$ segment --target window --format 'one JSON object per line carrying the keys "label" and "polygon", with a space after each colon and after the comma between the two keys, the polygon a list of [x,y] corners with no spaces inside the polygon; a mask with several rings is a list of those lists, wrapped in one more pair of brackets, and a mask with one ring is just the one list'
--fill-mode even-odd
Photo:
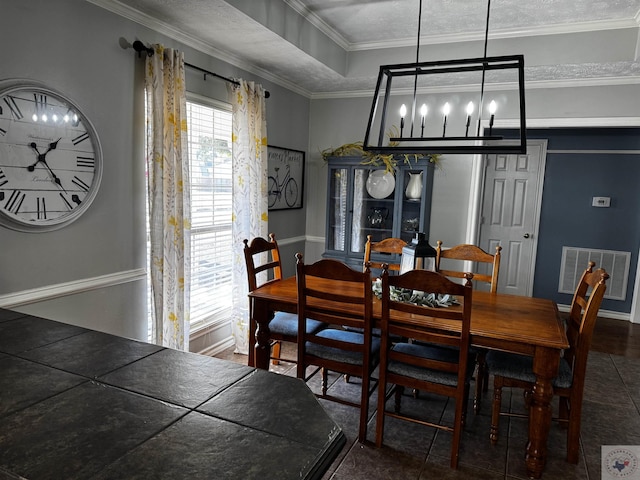
{"label": "window", "polygon": [[191,333],[216,322],[229,320],[231,314],[232,296],[232,222],[232,154],[231,150],[232,118],[230,107],[216,103],[211,100],[189,95],[187,103],[188,143],[191,191],[191,238],[190,325]]}
{"label": "window", "polygon": [[229,319],[231,313],[232,297],[232,157],[232,114],[230,109],[190,98],[187,103],[188,141],[190,168],[192,226],[191,237],[191,310],[190,315],[192,331],[213,322]]}

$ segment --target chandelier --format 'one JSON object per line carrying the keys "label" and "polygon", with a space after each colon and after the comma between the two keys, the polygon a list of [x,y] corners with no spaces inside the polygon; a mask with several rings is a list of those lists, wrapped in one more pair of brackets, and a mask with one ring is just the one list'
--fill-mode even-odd
{"label": "chandelier", "polygon": [[[418,20],[418,37],[415,63],[384,65],[380,67],[363,146],[364,150],[382,154],[425,153],[459,153],[463,154],[506,153],[526,153],[526,129],[524,79],[524,55],[516,55],[487,57],[487,49],[491,0],[488,1],[483,57],[425,62],[419,62],[420,34],[422,19],[422,0],[420,0]],[[514,138],[505,138],[493,132],[494,123],[501,113],[519,117],[518,135]],[[487,79],[503,88],[509,85],[517,85],[517,96],[505,94],[491,96],[484,90]],[[440,91],[450,90],[450,99],[443,99]]]}

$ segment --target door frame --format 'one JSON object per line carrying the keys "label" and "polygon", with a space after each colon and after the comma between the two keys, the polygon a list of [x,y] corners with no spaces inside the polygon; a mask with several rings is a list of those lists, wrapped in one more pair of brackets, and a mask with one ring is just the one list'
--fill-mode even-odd
{"label": "door frame", "polygon": [[[640,117],[592,117],[588,118],[560,118],[538,119],[527,119],[527,128],[546,128],[579,127],[640,127]],[[471,243],[476,242],[479,235],[479,226],[484,179],[483,168],[483,155],[474,155],[472,162],[471,189],[468,221],[467,226],[467,240]],[[640,323],[640,261],[638,261],[631,310],[628,320],[634,323]],[[509,120],[495,120],[494,128],[519,128],[519,121],[515,119]],[[640,250],[637,256],[640,260]]]}

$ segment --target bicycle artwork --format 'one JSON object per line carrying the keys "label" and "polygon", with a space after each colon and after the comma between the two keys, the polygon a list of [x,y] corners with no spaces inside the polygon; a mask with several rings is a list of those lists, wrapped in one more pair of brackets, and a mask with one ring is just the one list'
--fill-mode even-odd
{"label": "bicycle artwork", "polygon": [[302,208],[302,189],[304,173],[304,152],[295,150],[286,149],[278,147],[268,146],[268,206],[270,210]]}

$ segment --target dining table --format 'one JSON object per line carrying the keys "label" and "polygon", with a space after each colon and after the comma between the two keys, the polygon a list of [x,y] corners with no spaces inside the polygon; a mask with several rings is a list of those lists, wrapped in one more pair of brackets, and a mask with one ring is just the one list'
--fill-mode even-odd
{"label": "dining table", "polygon": [[[473,290],[470,334],[472,346],[527,355],[533,357],[533,370],[536,380],[533,390],[529,415],[529,436],[525,455],[526,471],[530,478],[541,478],[544,469],[547,451],[547,443],[552,417],[553,380],[557,374],[562,350],[569,347],[564,325],[555,302],[549,299],[488,292]],[[250,323],[249,365],[264,369],[269,368],[270,346],[269,322],[275,311],[296,313],[297,309],[297,289],[296,276],[270,282],[249,293],[253,313]],[[381,320],[381,302],[374,294],[373,301],[374,326]],[[427,326],[439,326],[436,319],[423,317],[419,320]],[[349,289],[348,285],[334,279],[331,283],[337,290]],[[454,305],[446,308],[459,308]]]}

